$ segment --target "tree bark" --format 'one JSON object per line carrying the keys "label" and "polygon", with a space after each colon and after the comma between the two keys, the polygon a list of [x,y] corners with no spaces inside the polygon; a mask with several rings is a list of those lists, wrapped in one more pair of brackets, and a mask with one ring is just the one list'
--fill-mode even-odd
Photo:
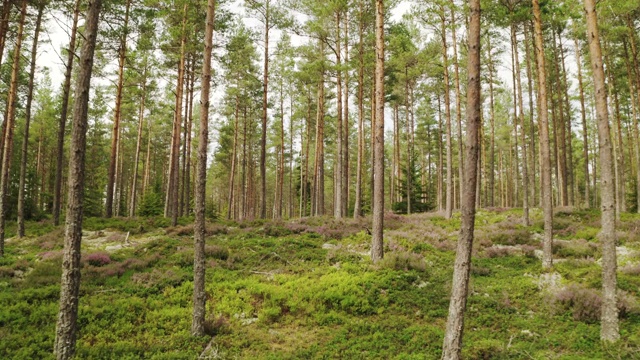
{"label": "tree bark", "polygon": [[1,18],[0,19],[0,66],[2,63],[2,59],[4,54],[4,50],[6,42],[6,38],[11,11],[13,1],[9,0],[4,0],[3,2]]}
{"label": "tree bark", "polygon": [[588,148],[589,150],[587,123],[585,106],[584,87],[583,85],[582,70],[581,51],[577,37],[574,38],[577,69],[577,73],[579,94],[583,134],[583,148],[585,183],[584,204],[585,208],[590,208],[590,194],[589,187],[590,189],[589,178],[589,155]]}
{"label": "tree bark", "polygon": [[516,84],[518,103],[518,115],[521,128],[522,152],[522,158],[523,156],[522,165],[523,177],[522,181],[523,185],[523,226],[530,226],[529,211],[529,180],[527,156],[527,152],[525,130],[525,123],[523,105],[523,99],[521,79],[520,64],[518,52],[516,32],[515,25],[512,25],[511,30],[512,45],[513,47],[514,66],[516,80]]}
{"label": "tree bark", "polygon": [[264,45],[264,63],[263,86],[262,122],[261,152],[260,163],[261,187],[261,197],[260,218],[265,220],[266,216],[266,144],[267,122],[268,88],[269,56],[269,43],[270,17],[269,10],[270,0],[266,0],[265,3],[265,13],[264,20],[265,24]]}
{"label": "tree bark", "polygon": [[468,68],[467,104],[467,150],[465,168],[466,175],[461,202],[462,221],[455,261],[452,290],[444,342],[442,359],[448,360],[459,359],[461,355],[462,341],[464,322],[464,313],[466,308],[474,231],[477,171],[477,167],[479,148],[478,143],[480,124],[480,90],[480,0],[470,0],[470,10]]}
{"label": "tree bark", "polygon": [[85,168],[86,138],[91,77],[98,26],[99,16],[102,4],[102,0],[90,0],[85,23],[84,40],[79,65],[80,66],[76,80],[75,89],[76,98],[74,104],[71,145],[70,149],[67,212],[66,220],[59,309],[56,328],[54,352],[58,360],[69,359],[73,357],[75,349],[80,282],[80,248],[82,236],[83,207]]}
{"label": "tree bark", "polygon": [[206,20],[204,54],[201,85],[201,100],[199,137],[195,197],[194,250],[194,291],[193,295],[194,307],[191,331],[194,336],[204,336],[204,326],[206,309],[205,272],[206,268],[205,261],[205,238],[206,234],[205,217],[206,175],[207,164],[208,130],[210,99],[211,68],[215,11],[215,0],[208,0]]}
{"label": "tree bark", "polygon": [[[349,118],[349,72],[346,68],[344,76],[344,84],[343,88],[344,92],[343,101],[344,101],[343,110],[343,125],[344,129],[343,132],[342,151],[343,155],[342,166],[342,203],[343,207],[342,211],[342,215],[346,217],[347,216],[350,200],[349,181],[350,177],[349,156],[349,135],[350,131]],[[349,64],[349,44],[348,21],[348,11],[346,11],[343,17],[344,27],[344,38],[345,54],[344,63]]]}
{"label": "tree bark", "polygon": [[490,125],[491,129],[490,148],[490,157],[489,180],[489,205],[493,208],[495,205],[495,102],[494,100],[493,73],[492,46],[491,48],[490,38],[488,38],[488,56],[489,62],[488,66],[489,70],[489,84],[490,106]]}
{"label": "tree bark", "polygon": [[[324,114],[325,99],[324,78],[324,68],[323,66],[320,76],[320,81],[318,85],[318,100],[316,126],[316,141],[314,179],[314,201],[313,216],[320,216],[324,215]],[[324,42],[320,40],[320,57],[324,58]]]}
{"label": "tree bark", "polygon": [[448,64],[445,12],[443,7],[441,7],[441,32],[442,48],[444,83],[444,99],[446,122],[446,143],[447,141],[446,152],[447,169],[446,178],[446,197],[445,218],[448,219],[452,218],[453,206],[454,187],[453,180],[453,164],[452,145],[451,122],[450,97],[449,75]]}
{"label": "tree bark", "polygon": [[355,193],[354,218],[362,217],[362,170],[364,154],[364,39],[364,12],[363,7],[364,1],[360,0],[359,4],[358,57],[358,114],[358,147],[356,171],[356,186]]}
{"label": "tree bark", "polygon": [[587,38],[592,66],[595,90],[597,123],[598,127],[601,176],[601,219],[602,227],[598,237],[602,245],[603,298],[601,312],[601,329],[600,336],[603,341],[613,342],[619,339],[619,330],[617,300],[616,255],[616,215],[614,179],[612,165],[613,161],[608,114],[605,80],[599,34],[595,0],[584,0],[584,5],[587,22]]}
{"label": "tree bark", "polygon": [[115,187],[116,185],[115,180],[116,168],[118,160],[118,156],[121,114],[122,101],[124,81],[124,72],[127,49],[128,23],[131,0],[127,0],[125,13],[124,26],[124,30],[121,36],[120,43],[118,61],[118,80],[116,90],[116,94],[114,114],[114,120],[112,136],[110,163],[108,171],[106,199],[105,206],[105,216],[108,218],[113,215],[113,204]]}
{"label": "tree bark", "polygon": [[26,173],[28,152],[29,135],[31,116],[31,111],[34,87],[34,80],[36,65],[36,61],[38,41],[44,9],[44,5],[41,3],[38,8],[31,53],[31,59],[29,76],[28,93],[25,114],[25,123],[24,134],[21,151],[20,173],[18,199],[17,229],[18,237],[24,237],[25,233],[25,218],[24,214],[25,200]]}
{"label": "tree bark", "polygon": [[15,123],[18,87],[18,80],[20,72],[21,49],[23,38],[23,33],[27,9],[27,0],[21,0],[20,18],[16,38],[16,43],[14,51],[12,69],[8,95],[7,100],[7,116],[5,121],[6,127],[2,152],[2,165],[0,179],[0,257],[4,256],[5,226],[7,214],[7,202],[8,198],[10,169],[12,161],[13,138]]}
{"label": "tree bark", "polygon": [[384,0],[376,0],[376,20],[375,24],[376,46],[375,89],[376,109],[375,114],[376,116],[372,134],[375,139],[375,145],[373,151],[375,153],[374,164],[373,220],[372,231],[372,240],[371,257],[374,264],[383,258],[383,231],[384,209],[384,110],[385,106],[384,87],[384,19],[385,15],[384,4]]}
{"label": "tree bark", "polygon": [[65,68],[65,79],[63,85],[63,92],[60,121],[58,130],[56,168],[55,181],[53,199],[53,219],[55,227],[60,224],[61,196],[62,180],[62,174],[64,163],[64,143],[65,131],[68,113],[71,82],[71,78],[75,56],[77,28],[78,19],[80,11],[80,7],[82,0],[76,0],[71,31],[67,60]]}
{"label": "tree bark", "polygon": [[185,63],[186,32],[187,14],[188,5],[186,2],[183,9],[182,31],[181,40],[181,52],[178,67],[178,73],[176,91],[176,103],[172,133],[172,137],[168,176],[168,186],[166,194],[165,213],[165,217],[171,217],[171,222],[172,226],[177,226],[178,211],[179,165],[180,133],[180,129],[182,121],[182,112],[183,102]]}
{"label": "tree bark", "polygon": [[131,194],[129,212],[129,217],[134,217],[136,208],[137,186],[138,172],[140,153],[142,142],[142,134],[144,123],[144,115],[146,99],[147,75],[147,66],[146,62],[147,60],[145,57],[145,66],[143,71],[141,95],[139,111],[139,120],[135,154],[133,168],[133,182],[131,190]]}
{"label": "tree bark", "polygon": [[534,30],[535,45],[537,50],[536,55],[538,82],[538,97],[539,117],[541,160],[541,178],[542,204],[544,215],[543,259],[542,264],[543,268],[551,268],[553,265],[552,253],[553,231],[552,227],[553,221],[553,210],[551,180],[550,156],[548,118],[547,95],[546,91],[547,87],[546,81],[545,58],[543,44],[543,40],[541,16],[539,0],[532,0],[534,20]]}
{"label": "tree bark", "polygon": [[457,40],[455,16],[455,4],[452,0],[451,18],[452,34],[453,59],[456,100],[456,111],[458,139],[458,154],[459,168],[460,194],[463,193],[464,176],[465,176],[463,168],[464,166],[464,151],[462,129],[461,91],[459,69],[457,44]]}

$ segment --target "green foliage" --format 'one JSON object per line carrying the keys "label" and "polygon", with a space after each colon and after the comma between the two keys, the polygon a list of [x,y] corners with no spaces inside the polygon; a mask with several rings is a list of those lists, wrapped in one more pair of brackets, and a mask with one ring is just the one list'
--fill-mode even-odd
{"label": "green foliage", "polygon": [[[450,250],[439,250],[438,239],[400,237],[396,234],[424,221],[430,229],[448,233],[455,225],[456,219],[449,222],[430,214],[408,217],[396,215],[397,230],[386,230],[388,252],[382,262],[373,266],[368,257],[370,236],[363,231],[345,232],[349,236],[330,240],[313,232],[294,232],[295,226],[335,228],[359,227],[359,222],[310,219],[306,222],[246,222],[241,229],[235,225],[207,238],[207,334],[214,335],[217,352],[228,358],[356,358],[439,359],[449,300],[454,253]],[[611,349],[599,343],[598,305],[601,270],[594,260],[561,249],[586,246],[591,249],[597,240],[571,239],[559,241],[555,257],[568,259],[554,266],[563,279],[564,292],[541,291],[537,281],[542,272],[539,260],[514,251],[495,257],[473,257],[467,314],[463,356],[473,359],[547,358],[561,353],[568,358],[609,358],[611,353],[634,359],[640,322],[633,300],[637,298],[640,284],[632,266],[620,270],[622,343]],[[169,225],[158,217],[137,220],[88,218],[86,223],[94,230],[110,228],[125,231],[142,226],[146,232],[137,232],[133,241],[141,241],[137,246],[108,254],[110,261],[89,262],[92,251],[84,254],[79,319],[80,330],[77,353],[79,358],[166,359],[196,358],[211,339],[190,336],[193,252],[191,235],[174,233],[191,225],[162,230]],[[6,257],[0,258],[0,358],[51,358],[62,261],[56,254],[61,233],[57,230],[28,242],[8,244]],[[513,213],[484,211],[478,228],[492,233],[513,227]],[[529,246],[525,229],[516,229],[502,240],[515,248]],[[591,216],[564,215],[570,227],[580,228],[593,221]],[[633,231],[637,216],[625,216],[621,223],[622,232]],[[33,225],[34,234],[52,230],[48,224]],[[53,243],[52,249],[41,249],[43,243]]]}

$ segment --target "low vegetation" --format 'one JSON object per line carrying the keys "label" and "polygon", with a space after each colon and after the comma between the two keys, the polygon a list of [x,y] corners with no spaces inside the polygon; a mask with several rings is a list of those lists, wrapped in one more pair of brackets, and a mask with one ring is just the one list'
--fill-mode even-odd
{"label": "low vegetation", "polygon": [[[193,261],[192,228],[186,218],[174,229],[161,220],[89,219],[83,244],[81,292],[77,357],[84,359],[193,359],[199,356],[214,359],[297,359],[330,358],[361,359],[439,359],[448,305],[457,228],[435,213],[407,216],[387,215],[388,228],[385,232],[385,259],[375,266],[370,262],[367,221],[316,219],[276,222],[217,222],[207,227],[207,337],[190,336]],[[559,215],[554,270],[543,272],[540,262],[541,213],[533,213],[534,225],[528,229],[519,225],[521,211],[483,210],[478,215],[463,354],[466,359],[640,359],[640,311],[637,303],[640,289],[640,240],[634,231],[640,223],[640,216],[625,215],[622,220],[619,247],[620,261],[619,278],[622,340],[613,346],[602,346],[599,339],[599,316],[601,280],[600,253],[596,235],[598,213],[573,209]],[[9,239],[0,269],[0,359],[51,359],[61,270],[62,232],[46,223],[32,224],[24,240]]]}

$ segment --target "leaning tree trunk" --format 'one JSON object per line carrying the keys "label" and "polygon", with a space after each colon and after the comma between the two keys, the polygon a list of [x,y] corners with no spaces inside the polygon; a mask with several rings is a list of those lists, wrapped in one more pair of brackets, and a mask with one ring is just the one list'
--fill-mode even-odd
{"label": "leaning tree trunk", "polygon": [[[124,72],[127,48],[128,25],[130,5],[131,0],[127,0],[126,7],[124,25],[124,30],[121,36],[118,60],[118,80],[116,88],[116,94],[111,148],[110,163],[108,170],[107,185],[105,208],[105,216],[108,218],[113,215],[113,208],[114,194],[116,183],[116,169],[118,162],[118,150],[120,146],[120,128],[122,101],[124,82]],[[119,201],[116,205],[119,206]]]}
{"label": "leaning tree trunk", "polygon": [[23,39],[23,33],[27,9],[27,0],[22,0],[21,7],[20,18],[16,38],[9,91],[7,99],[7,116],[5,122],[6,126],[2,151],[2,165],[0,179],[0,256],[4,256],[5,228],[7,205],[9,186],[9,180],[11,161],[12,158],[13,136],[15,124],[15,116],[17,101],[18,83],[18,79],[20,71],[21,47]]}
{"label": "leaning tree trunk", "polygon": [[542,182],[541,187],[544,218],[543,257],[542,264],[544,268],[551,268],[553,264],[552,253],[553,229],[552,230],[553,216],[552,191],[551,184],[550,152],[549,139],[547,96],[546,90],[545,55],[543,45],[543,41],[542,26],[539,0],[532,0],[533,8],[535,35],[536,57],[538,81],[539,125],[540,133],[541,171]]}
{"label": "leaning tree trunk", "polygon": [[373,152],[375,153],[374,170],[373,212],[372,239],[371,257],[374,263],[383,258],[383,231],[384,209],[384,111],[385,104],[384,91],[384,9],[384,0],[376,0],[376,20],[375,24],[376,44],[375,90],[376,108],[375,120],[372,135],[375,139]]}
{"label": "leaning tree trunk", "polygon": [[44,4],[39,4],[38,13],[36,21],[36,27],[34,31],[34,36],[32,46],[27,100],[25,112],[25,123],[24,134],[21,152],[20,174],[18,198],[18,217],[17,219],[18,237],[24,237],[25,233],[24,216],[26,176],[26,172],[28,152],[29,133],[30,127],[32,102],[33,98],[34,82],[34,78],[36,66],[36,61],[38,42],[44,8]]}
{"label": "leaning tree trunk", "polygon": [[76,0],[74,11],[74,15],[71,30],[69,46],[65,68],[65,78],[62,91],[63,92],[62,101],[61,112],[58,131],[55,182],[53,196],[53,217],[54,225],[59,225],[60,221],[61,199],[62,177],[64,157],[64,144],[65,130],[67,121],[71,82],[71,78],[75,57],[77,26],[80,7],[82,0]]}
{"label": "leaning tree trunk", "polygon": [[617,299],[616,293],[617,289],[616,269],[617,265],[616,256],[616,242],[615,189],[614,184],[612,146],[607,106],[607,97],[605,83],[605,79],[599,35],[595,0],[584,0],[587,23],[587,36],[594,79],[597,123],[598,127],[601,176],[601,207],[602,213],[601,218],[602,228],[598,236],[602,246],[603,293],[600,336],[602,340],[611,342],[619,340],[619,329]]}
{"label": "leaning tree trunk", "polygon": [[100,9],[102,4],[102,0],[90,0],[88,13],[86,17],[84,39],[80,60],[80,66],[76,79],[75,91],[76,97],[74,105],[71,146],[70,151],[68,197],[64,249],[62,267],[62,276],[59,311],[57,320],[54,352],[58,360],[70,359],[74,356],[76,339],[78,306],[80,283],[80,248],[82,236],[83,207],[85,168],[86,138],[91,75],[97,34]]}
{"label": "leaning tree trunk", "polygon": [[194,306],[191,333],[196,336],[204,336],[205,308],[206,301],[205,282],[205,237],[206,233],[205,222],[206,169],[207,165],[208,127],[209,116],[212,51],[215,9],[215,0],[208,0],[206,20],[204,54],[201,87],[201,97],[200,122],[195,196],[194,253],[194,291],[193,296]]}
{"label": "leaning tree trunk", "polygon": [[470,14],[468,56],[467,117],[467,150],[465,168],[466,175],[461,202],[462,221],[455,261],[452,290],[444,342],[442,359],[448,360],[459,359],[461,355],[463,328],[471,264],[471,255],[474,236],[475,206],[475,198],[477,175],[477,165],[479,152],[478,139],[479,130],[481,125],[480,118],[480,89],[480,0],[470,0]]}

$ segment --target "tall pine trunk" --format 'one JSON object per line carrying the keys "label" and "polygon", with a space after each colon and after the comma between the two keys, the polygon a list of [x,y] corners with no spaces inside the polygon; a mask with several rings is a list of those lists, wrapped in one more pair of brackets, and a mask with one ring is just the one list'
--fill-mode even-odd
{"label": "tall pine trunk", "polygon": [[58,360],[70,359],[74,356],[77,328],[77,319],[80,284],[80,250],[82,235],[83,207],[85,170],[86,137],[88,118],[88,106],[90,91],[90,85],[98,26],[99,16],[102,4],[102,0],[90,0],[84,27],[85,31],[83,35],[84,40],[79,63],[80,68],[76,78],[75,95],[69,164],[69,172],[67,213],[66,217],[59,310],[57,319],[54,352]]}
{"label": "tall pine trunk", "polygon": [[612,145],[610,134],[606,88],[599,34],[595,0],[584,0],[587,23],[587,36],[594,80],[595,92],[601,174],[601,219],[602,227],[598,237],[602,245],[602,269],[603,277],[602,281],[603,291],[601,314],[601,329],[600,336],[602,340],[611,342],[619,340],[619,327],[617,301],[616,254],[616,219],[615,190],[614,183]]}
{"label": "tall pine trunk", "polygon": [[459,359],[461,355],[462,340],[464,325],[464,313],[466,308],[471,262],[471,255],[474,236],[475,206],[475,198],[477,175],[477,165],[479,152],[480,106],[481,102],[480,93],[480,0],[470,0],[470,12],[468,56],[467,117],[467,134],[466,145],[467,153],[465,167],[466,176],[461,201],[461,227],[455,261],[451,297],[443,347],[442,359],[448,360]]}
{"label": "tall pine trunk", "polygon": [[44,4],[39,4],[31,53],[31,59],[29,77],[27,102],[25,112],[25,123],[24,134],[21,151],[20,176],[19,183],[17,228],[18,237],[24,237],[25,233],[25,213],[24,215],[25,199],[26,174],[28,151],[29,135],[31,116],[31,112],[34,88],[34,80],[36,65],[36,61],[38,41],[44,9]]}
{"label": "tall pine trunk", "polygon": [[75,56],[77,28],[78,19],[82,0],[76,0],[71,30],[69,46],[67,53],[67,61],[65,67],[65,78],[62,91],[63,91],[61,112],[58,130],[55,182],[53,196],[53,221],[56,226],[60,224],[60,215],[62,200],[61,201],[62,175],[64,164],[64,143],[65,131],[68,114],[68,108],[71,84],[71,78]]}
{"label": "tall pine trunk", "polygon": [[208,139],[208,123],[209,119],[211,70],[214,25],[215,13],[215,0],[208,0],[206,20],[204,54],[201,85],[201,100],[199,137],[195,197],[194,250],[194,290],[193,295],[194,307],[191,331],[194,336],[203,336],[206,310],[205,273],[206,269],[205,262],[205,238],[206,234],[205,217],[206,175]]}
{"label": "tall pine trunk", "polygon": [[137,194],[138,172],[142,142],[142,135],[144,123],[144,116],[146,99],[147,77],[147,58],[145,58],[145,62],[142,79],[142,85],[140,102],[139,113],[139,119],[137,137],[133,168],[134,172],[132,177],[133,183],[131,189],[131,193],[129,211],[129,217],[135,217]]}
{"label": "tall pine trunk", "polygon": [[[118,54],[118,80],[116,88],[116,94],[111,148],[110,163],[108,170],[107,185],[105,208],[105,216],[108,218],[113,215],[113,209],[114,195],[116,184],[116,168],[118,161],[118,150],[120,146],[120,127],[122,104],[124,81],[124,72],[127,49],[128,23],[131,0],[127,0],[126,6],[124,24],[124,30],[121,36]],[[119,206],[119,201],[116,205]]]}
{"label": "tall pine trunk", "polygon": [[543,268],[551,268],[553,264],[552,255],[553,230],[552,226],[553,222],[553,211],[550,162],[549,129],[548,125],[547,86],[545,64],[545,56],[543,44],[542,24],[539,0],[532,0],[534,21],[534,35],[536,51],[536,57],[538,81],[538,97],[541,159],[541,180],[542,204],[544,215],[543,259],[542,260]]}
{"label": "tall pine trunk", "polygon": [[12,161],[13,136],[15,123],[18,87],[18,80],[20,73],[21,48],[23,39],[23,33],[27,9],[27,0],[22,0],[21,5],[20,18],[16,38],[8,97],[7,98],[7,116],[5,122],[6,126],[2,151],[2,165],[0,179],[0,256],[4,256],[5,227],[7,212],[7,204],[8,198],[10,169]]}
{"label": "tall pine trunk", "polygon": [[372,137],[374,137],[374,172],[373,211],[372,240],[371,257],[374,263],[377,262],[383,258],[383,231],[384,209],[384,109],[385,105],[384,82],[384,23],[385,13],[383,0],[376,0],[376,20],[375,24],[376,46],[375,89],[375,99],[376,103],[375,120],[372,133]]}

